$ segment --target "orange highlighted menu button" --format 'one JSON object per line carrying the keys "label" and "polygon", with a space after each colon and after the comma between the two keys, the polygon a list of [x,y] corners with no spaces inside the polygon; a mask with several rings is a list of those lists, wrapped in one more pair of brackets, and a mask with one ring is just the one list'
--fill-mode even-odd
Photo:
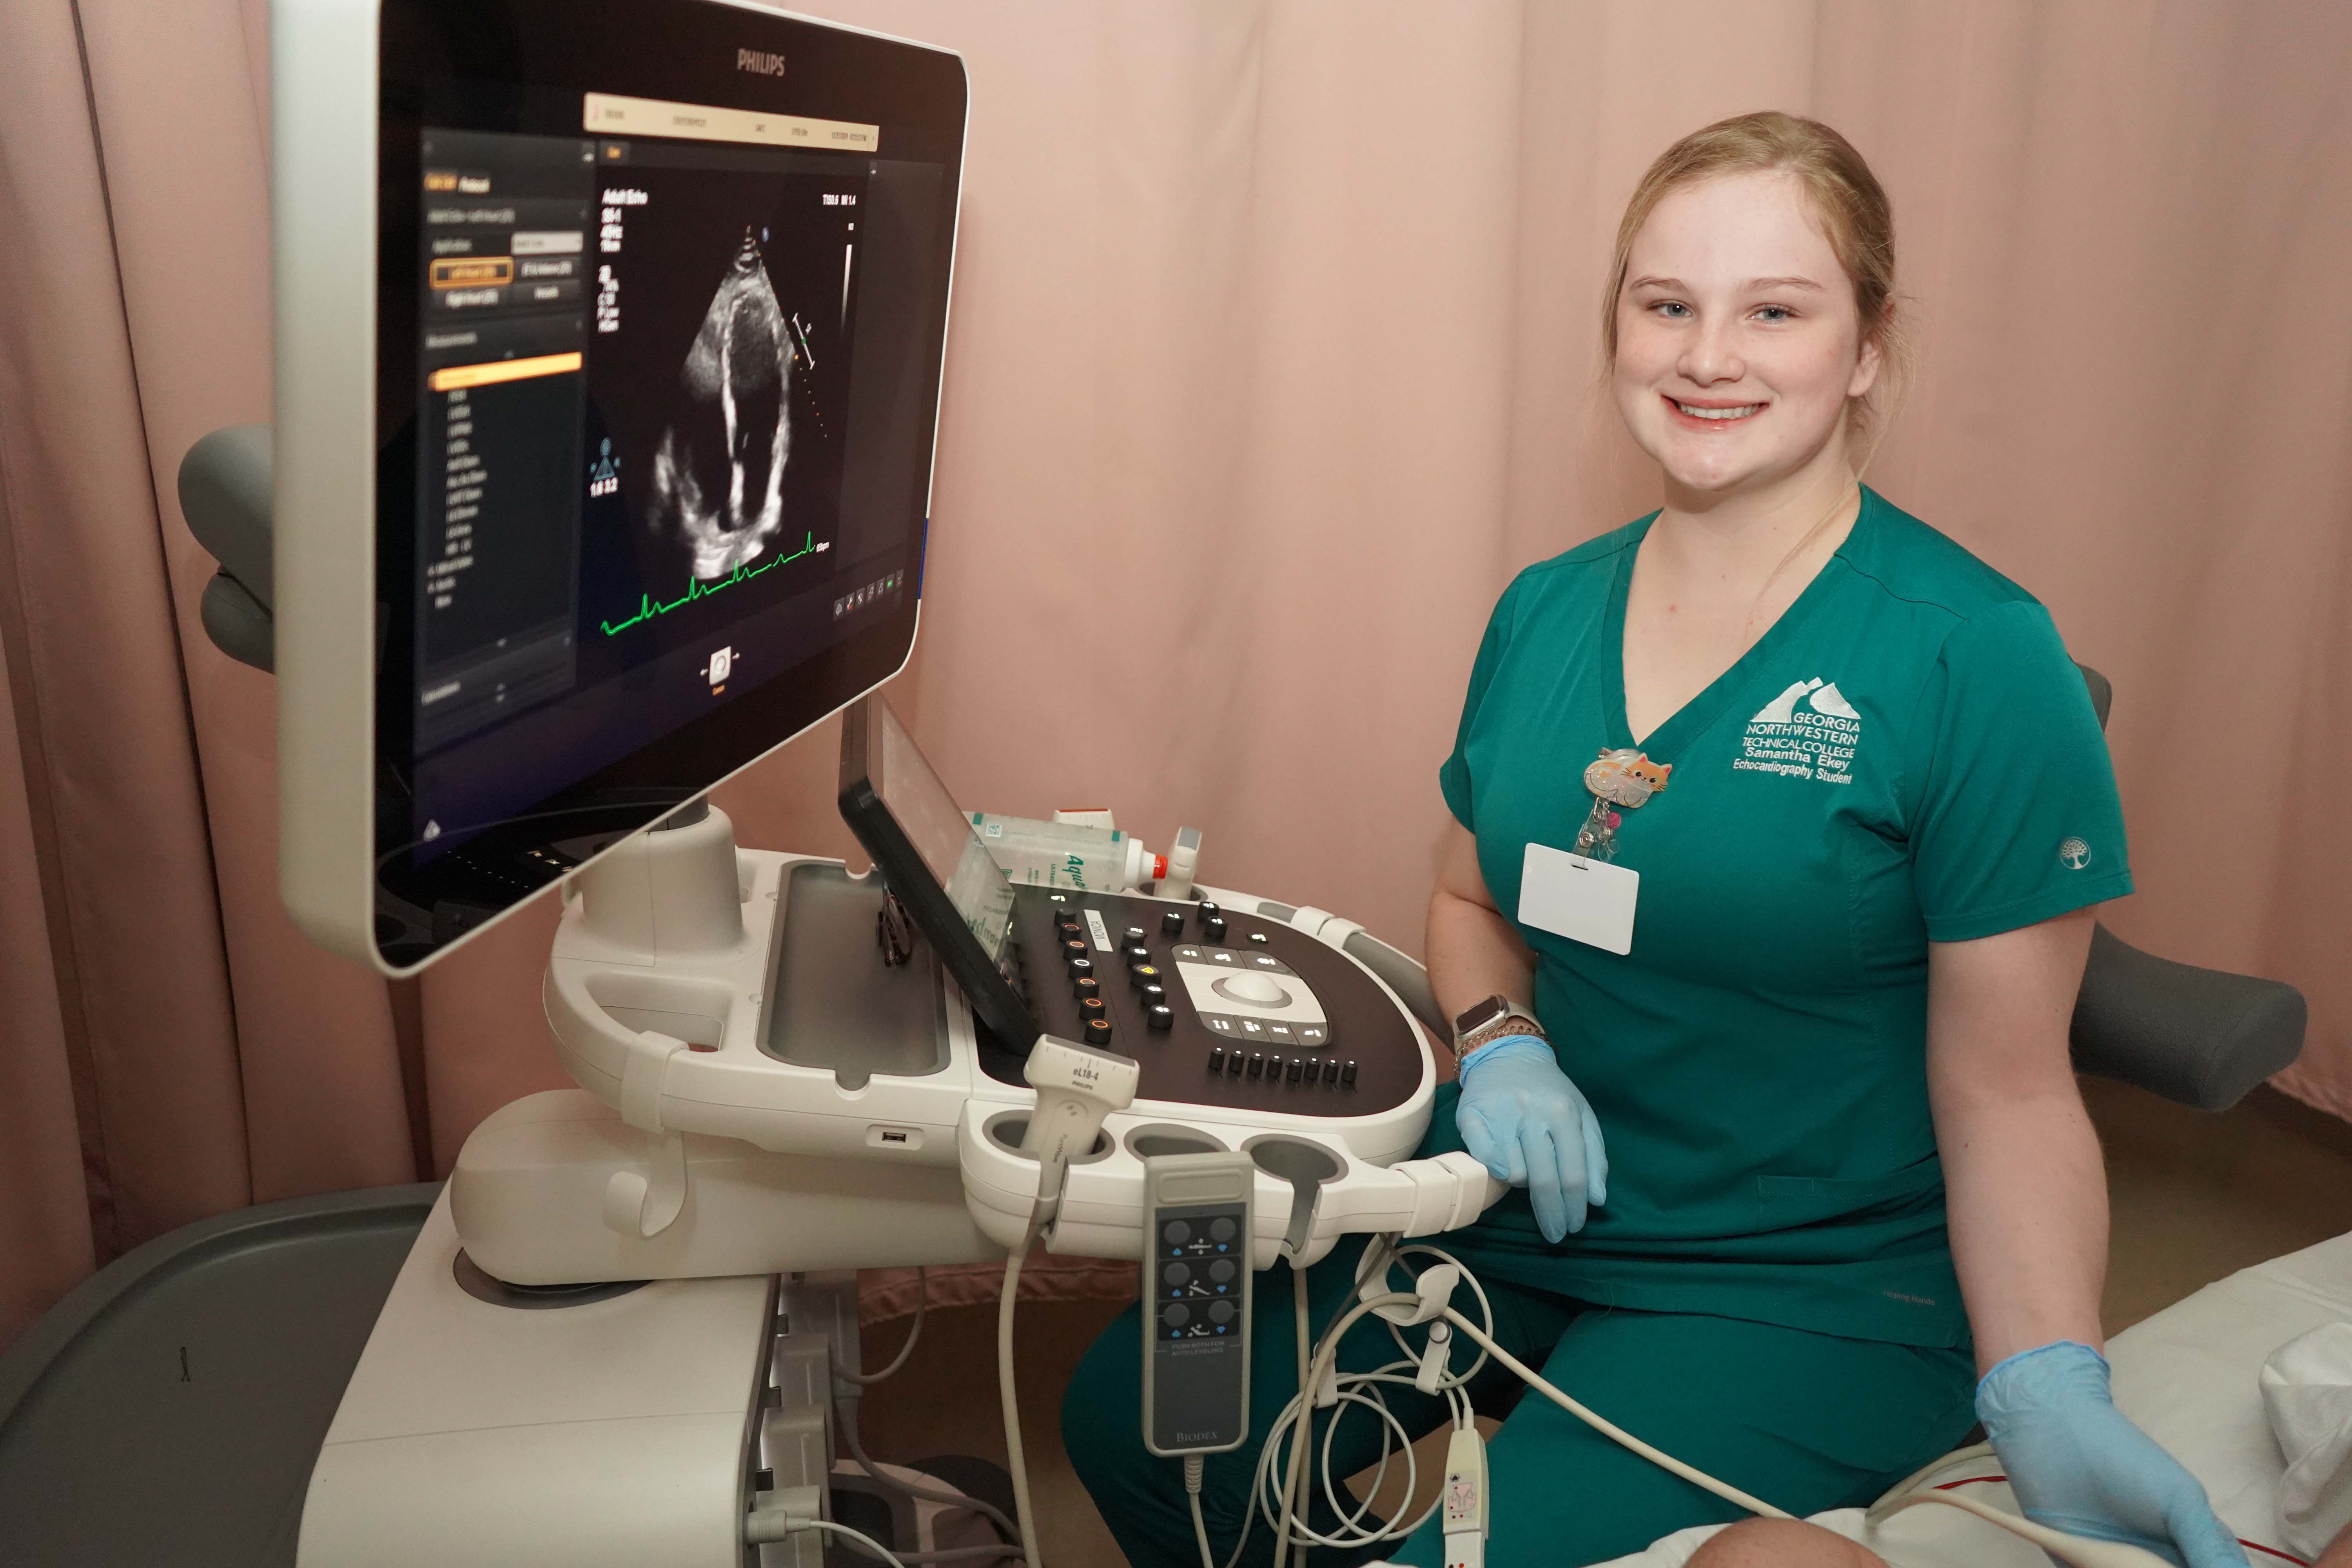
{"label": "orange highlighted menu button", "polygon": [[433,392],[446,392],[534,377],[576,372],[583,368],[583,355],[579,351],[534,357],[449,367],[433,372],[426,380]]}
{"label": "orange highlighted menu button", "polygon": [[457,257],[434,259],[430,263],[429,279],[431,287],[437,289],[488,287],[506,284],[513,280],[514,262],[510,257]]}

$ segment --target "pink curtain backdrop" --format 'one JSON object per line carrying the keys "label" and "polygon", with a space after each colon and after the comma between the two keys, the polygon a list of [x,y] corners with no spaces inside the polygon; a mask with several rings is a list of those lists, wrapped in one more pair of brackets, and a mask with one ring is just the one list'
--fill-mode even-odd
{"label": "pink curtain backdrop", "polygon": [[[1597,290],[1617,212],[1640,167],[1677,134],[1730,112],[1775,106],[1828,119],[1870,156],[1896,202],[1904,288],[1921,320],[1925,370],[1870,479],[2047,600],[2076,655],[2117,682],[2112,732],[2142,891],[2107,914],[2121,934],[2173,957],[2292,979],[2313,999],[2312,1045],[2284,1088],[2352,1116],[2352,11],[2337,4],[1607,4],[1144,3],[806,0],[829,16],[962,49],[974,106],[921,651],[890,694],[967,800],[1015,813],[1104,801],[1156,846],[1184,822],[1206,831],[1205,878],[1342,910],[1414,947],[1443,812],[1433,783],[1487,607],[1510,574],[1652,505],[1655,480],[1590,395]],[[553,911],[536,907],[411,986],[393,988],[302,942],[276,902],[270,681],[211,649],[195,616],[209,564],[179,517],[172,481],[185,447],[212,427],[268,417],[266,6],[258,0],[24,0],[0,8],[0,1343],[104,1257],[177,1224],[239,1204],[445,1172],[470,1127],[506,1099],[559,1083],[535,994]],[[746,843],[839,854],[828,727],[720,793]]]}

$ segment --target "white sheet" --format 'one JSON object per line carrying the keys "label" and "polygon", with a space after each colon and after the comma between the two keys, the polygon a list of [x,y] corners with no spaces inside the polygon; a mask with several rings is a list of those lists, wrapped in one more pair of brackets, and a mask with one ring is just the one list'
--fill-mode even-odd
{"label": "white sheet", "polygon": [[[2205,1289],[2117,1336],[2109,1346],[2117,1405],[2200,1477],[2224,1521],[2251,1547],[2249,1561],[2258,1568],[2304,1562],[2284,1544],[2276,1507],[2284,1464],[2270,1429],[2258,1382],[2265,1360],[2281,1345],[2331,1322],[2352,1322],[2352,1235],[2251,1268]],[[2040,1550],[1955,1510],[1919,1508],[1895,1517],[1872,1538],[1864,1537],[1860,1509],[1817,1515],[1813,1521],[1871,1545],[1897,1568],[2049,1568]],[[1604,1568],[1683,1568],[1698,1545],[1721,1526],[1679,1531]],[[1989,1457],[1948,1465],[1924,1484],[1937,1485],[1999,1474],[1998,1463]],[[2017,1504],[2005,1483],[1989,1480],[1969,1486],[1970,1493],[2013,1511]]]}
{"label": "white sheet", "polygon": [[2263,1369],[2259,1384],[2268,1422],[2286,1468],[2277,1499],[2282,1531],[2288,1545],[2305,1556],[2315,1556],[2352,1519],[2352,1323],[2333,1322],[2297,1338],[2273,1353]]}

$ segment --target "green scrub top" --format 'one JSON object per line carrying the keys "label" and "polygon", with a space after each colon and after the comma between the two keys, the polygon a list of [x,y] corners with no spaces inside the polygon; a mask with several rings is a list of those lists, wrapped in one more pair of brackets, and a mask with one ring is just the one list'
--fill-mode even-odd
{"label": "green scrub top", "polygon": [[[1923,1347],[1964,1344],[1968,1329],[1950,1255],[1925,1068],[1927,943],[1984,938],[2130,892],[2126,839],[2110,760],[2084,683],[2042,605],[1947,538],[1866,489],[1851,535],[1785,614],[1738,663],[1641,743],[1673,770],[1667,789],[1622,817],[1615,862],[1641,875],[1630,954],[1622,956],[1517,923],[1537,958],[1533,1002],[1566,1072],[1591,1101],[1609,1153],[1608,1203],[1559,1246],[1543,1241],[1523,1191],[1445,1243],[1477,1271],[1604,1305],[1724,1316]],[[1520,574],[1499,601],[1477,656],[1454,750],[1439,774],[1448,807],[1475,837],[1483,877],[1501,912],[1516,915],[1528,844],[1571,849],[1591,802],[1580,774],[1603,748],[1629,747],[1622,654],[1630,574],[1654,514]],[[1448,1105],[1432,1127],[1431,1152],[1461,1146]]]}

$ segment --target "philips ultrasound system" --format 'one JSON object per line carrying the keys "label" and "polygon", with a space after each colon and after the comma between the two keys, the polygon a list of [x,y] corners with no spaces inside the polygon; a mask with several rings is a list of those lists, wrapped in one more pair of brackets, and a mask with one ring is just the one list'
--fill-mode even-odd
{"label": "philips ultrasound system", "polygon": [[[302,1563],[799,1563],[939,1549],[959,1520],[1035,1564],[1008,1363],[1002,1370],[1015,1509],[977,1503],[951,1481],[869,1459],[856,1442],[856,1268],[1007,1259],[1006,1337],[1021,1258],[1046,1252],[1137,1261],[1146,1310],[1145,1441],[1175,1458],[1244,1442],[1252,1271],[1319,1258],[1346,1232],[1424,1237],[1469,1223],[1500,1191],[1467,1155],[1413,1161],[1434,1089],[1427,984],[1412,961],[1331,913],[1164,879],[1110,889],[1015,879],[876,689],[906,664],[918,626],[964,148],[967,77],[955,53],[724,0],[277,0],[273,13],[277,376],[273,502],[283,896],[307,934],[390,975],[412,974],[538,895],[563,901],[541,995],[558,1056],[580,1088],[519,1100],[476,1130],[379,1319],[317,1463],[300,1529]],[[709,788],[845,708],[839,805],[874,868],[739,845]]]}
{"label": "philips ultrasound system", "polygon": [[[308,935],[391,976],[413,974],[538,896],[562,901],[541,994],[552,1045],[577,1089],[525,1096],[476,1127],[381,1310],[315,1463],[299,1529],[302,1568],[623,1568],[1021,1560],[1040,1568],[1016,1407],[1013,1325],[1022,1265],[1035,1250],[1135,1263],[1142,1341],[1139,1441],[1183,1470],[1202,1562],[1237,1561],[1262,1523],[1278,1565],[1315,1546],[1370,1548],[1439,1519],[1450,1566],[1480,1568],[1490,1500],[1466,1384],[1490,1358],[1616,1442],[1751,1513],[1780,1513],[1585,1410],[1495,1342],[1483,1289],[1442,1246],[1502,1194],[1468,1154],[1417,1158],[1437,1082],[1424,1026],[1445,1029],[1419,964],[1339,915],[1195,883],[1199,835],[1184,829],[1164,861],[1110,832],[1097,861],[1076,827],[968,811],[877,691],[908,659],[919,618],[965,142],[967,73],[954,52],[730,0],[272,0],[275,429],[218,432],[189,457],[209,502],[188,514],[225,563],[203,606],[214,639],[278,677],[281,892]],[[875,1459],[858,1440],[860,1392],[908,1365],[861,1368],[856,1269],[1001,1261],[999,1412],[1010,1466]],[[710,789],[836,712],[844,715],[837,806],[873,865],[739,845]],[[1412,1519],[1375,1519],[1310,1460],[1313,1412],[1399,1426],[1381,1391],[1403,1383],[1443,1399],[1453,1428],[1438,1493]],[[1249,1430],[1254,1277],[1286,1260],[1300,1385],[1263,1432]],[[1205,1457],[1259,1443],[1242,1539],[1212,1543],[1199,1504]],[[1372,1237],[1341,1310],[1310,1325],[1303,1272],[1349,1232]],[[2152,1556],[1978,1510],[2081,1568],[2146,1568]],[[1386,1321],[1399,1359],[1368,1373],[1337,1370],[1339,1341],[1368,1314]],[[1022,836],[1072,858],[1049,875],[1013,851]]]}

